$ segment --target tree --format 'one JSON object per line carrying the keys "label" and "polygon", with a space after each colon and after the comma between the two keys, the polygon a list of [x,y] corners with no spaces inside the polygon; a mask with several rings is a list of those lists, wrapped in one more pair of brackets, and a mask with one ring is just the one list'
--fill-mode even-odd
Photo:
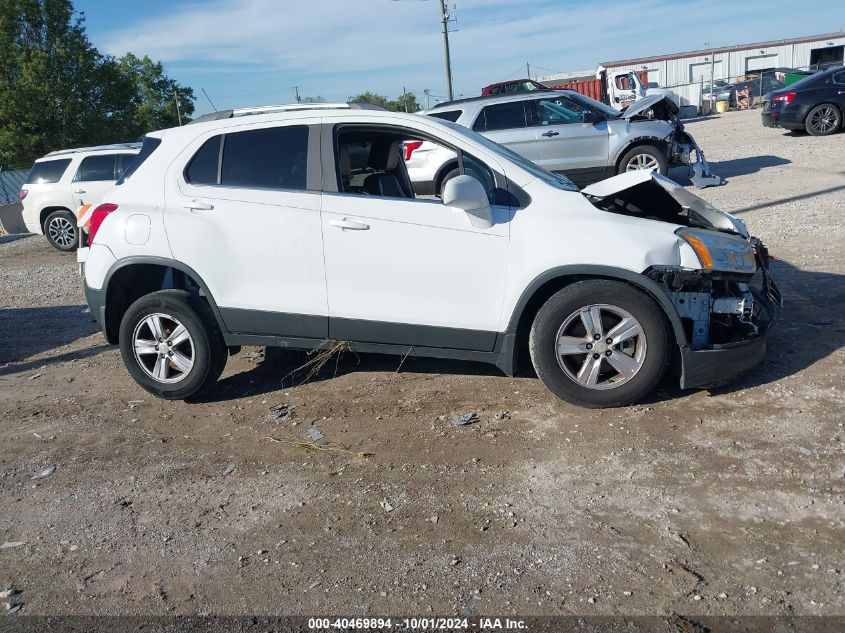
{"label": "tree", "polygon": [[349,99],[351,103],[369,103],[383,107],[387,107],[388,101],[387,97],[368,91],[367,91]]}
{"label": "tree", "polygon": [[387,103],[387,108],[396,111],[413,113],[418,112],[421,108],[414,93],[405,92],[394,100]]}
{"label": "tree", "polygon": [[[123,79],[132,86],[132,111],[127,132],[130,138],[136,138],[149,131],[175,126],[190,121],[190,116],[194,111],[195,97],[191,88],[182,86],[164,74],[163,65],[159,62],[154,62],[147,56],[140,58],[131,53],[127,53],[117,61]],[[177,113],[176,102],[178,97],[179,110]]]}
{"label": "tree", "polygon": [[[120,60],[100,54],[87,38],[83,15],[75,15],[71,0],[0,0],[0,165],[22,166],[52,150],[85,145],[135,140],[150,130],[176,124],[177,120],[172,92],[177,84],[164,75],[161,66],[146,58],[127,56]],[[180,106],[187,115],[193,112],[193,92],[179,86]]]}

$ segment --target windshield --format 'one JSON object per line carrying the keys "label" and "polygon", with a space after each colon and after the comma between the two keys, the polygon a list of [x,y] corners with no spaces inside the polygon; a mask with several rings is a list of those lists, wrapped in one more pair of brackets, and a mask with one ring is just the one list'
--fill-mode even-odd
{"label": "windshield", "polygon": [[441,119],[441,122],[457,133],[483,146],[490,151],[505,158],[510,162],[514,163],[537,178],[554,187],[569,191],[578,191],[578,187],[563,175],[547,171],[515,152],[504,146],[494,142],[474,131],[461,125],[447,121]]}
{"label": "windshield", "polygon": [[583,103],[596,110],[600,111],[606,118],[618,118],[622,115],[620,111],[603,103],[581,94],[573,93],[570,97]]}

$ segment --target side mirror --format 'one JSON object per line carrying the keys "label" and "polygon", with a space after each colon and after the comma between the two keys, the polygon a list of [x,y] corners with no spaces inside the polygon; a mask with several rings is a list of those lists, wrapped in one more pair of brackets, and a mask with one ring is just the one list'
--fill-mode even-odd
{"label": "side mirror", "polygon": [[485,189],[479,181],[469,175],[460,175],[446,181],[442,194],[442,203],[446,206],[459,208],[466,212],[472,226],[481,229],[491,228],[493,224],[492,211]]}

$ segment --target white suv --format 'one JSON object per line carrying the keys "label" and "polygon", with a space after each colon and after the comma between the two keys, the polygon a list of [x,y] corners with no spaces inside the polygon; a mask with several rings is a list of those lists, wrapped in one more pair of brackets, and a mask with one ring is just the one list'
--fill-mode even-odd
{"label": "white suv", "polygon": [[35,161],[27,179],[20,192],[23,209],[23,218],[28,231],[39,234],[44,234],[51,245],[62,251],[74,251],[79,242],[76,212],[82,205],[99,203],[104,195],[122,175],[140,149],[140,143],[123,144],[64,150],[53,152]]}
{"label": "white suv", "polygon": [[[765,353],[765,334],[781,299],[767,272],[768,256],[760,241],[749,236],[743,223],[654,172],[635,171],[604,180],[584,190],[465,127],[431,117],[327,105],[309,111],[283,108],[245,117],[229,110],[221,118],[148,134],[137,162],[93,213],[90,248],[83,251],[87,302],[110,342],[119,344],[127,370],[143,388],[163,398],[184,399],[211,385],[221,375],[229,348],[250,344],[314,350],[330,341],[345,341],[352,350],[490,362],[513,375],[520,350],[527,347],[539,378],[560,398],[585,406],[612,406],[635,402],[653,390],[674,359],[684,388],[714,382],[758,364]],[[423,140],[447,146],[458,155],[460,174],[446,183],[440,200],[417,195],[406,172],[402,149],[407,140]]]}

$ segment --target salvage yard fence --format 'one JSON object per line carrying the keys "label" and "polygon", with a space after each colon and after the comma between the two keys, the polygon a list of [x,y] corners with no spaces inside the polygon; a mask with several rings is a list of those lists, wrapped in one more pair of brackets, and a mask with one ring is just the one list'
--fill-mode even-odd
{"label": "salvage yard fence", "polygon": [[21,188],[26,181],[29,169],[11,169],[0,166],[0,206],[20,202],[19,193]]}

